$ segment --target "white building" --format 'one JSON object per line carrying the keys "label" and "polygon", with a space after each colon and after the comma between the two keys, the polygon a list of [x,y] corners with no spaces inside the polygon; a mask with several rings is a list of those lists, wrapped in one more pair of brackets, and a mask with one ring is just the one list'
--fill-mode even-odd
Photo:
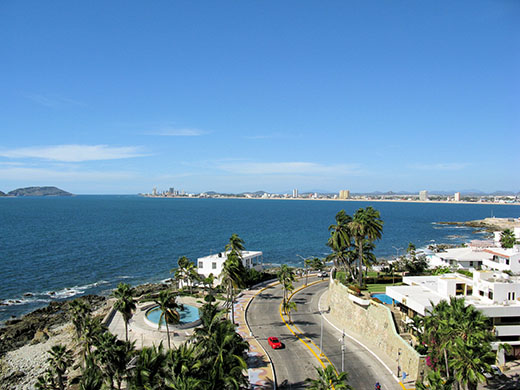
{"label": "white building", "polygon": [[[218,278],[221,274],[224,262],[227,260],[227,256],[230,251],[222,252],[203,257],[197,259],[197,273],[207,278],[211,273]],[[242,263],[246,269],[254,268],[258,270],[262,270],[263,252],[259,251],[241,251],[242,259]]]}
{"label": "white building", "polygon": [[512,356],[520,357],[520,278],[510,276],[501,272],[485,271],[474,271],[472,279],[459,274],[447,274],[439,276],[425,276],[403,277],[404,286],[390,286],[386,288],[386,294],[396,301],[401,310],[410,318],[417,314],[423,316],[442,300],[449,301],[450,297],[464,297],[467,305],[472,305],[492,320],[496,336],[499,341],[493,345],[494,349],[498,349],[498,343],[509,343],[513,348]]}
{"label": "white building", "polygon": [[456,202],[460,202],[461,198],[461,194],[460,192],[456,192],[454,195],[454,201]]}
{"label": "white building", "polygon": [[430,200],[428,198],[428,192],[427,190],[423,190],[419,192],[419,200],[422,201],[426,201]]}
{"label": "white building", "polygon": [[494,256],[484,250],[486,249],[470,246],[469,247],[455,248],[448,249],[442,252],[432,253],[427,254],[426,256],[429,263],[429,268],[442,267],[449,267],[457,269],[480,269],[486,260],[491,261]]}
{"label": "white building", "polygon": [[298,194],[298,189],[293,189],[292,196],[294,198],[298,198],[299,192]]}

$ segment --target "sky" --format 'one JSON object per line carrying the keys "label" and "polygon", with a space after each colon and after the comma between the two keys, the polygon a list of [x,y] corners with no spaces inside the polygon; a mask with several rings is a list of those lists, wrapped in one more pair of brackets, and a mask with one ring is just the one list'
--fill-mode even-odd
{"label": "sky", "polygon": [[263,190],[270,192],[348,190],[352,192],[442,190],[520,191],[520,1],[514,0],[406,1],[402,0],[344,1],[126,1],[52,2],[3,0],[0,6],[0,190],[6,192],[19,187],[53,185],[77,194],[132,194],[173,187],[190,192],[239,192]]}

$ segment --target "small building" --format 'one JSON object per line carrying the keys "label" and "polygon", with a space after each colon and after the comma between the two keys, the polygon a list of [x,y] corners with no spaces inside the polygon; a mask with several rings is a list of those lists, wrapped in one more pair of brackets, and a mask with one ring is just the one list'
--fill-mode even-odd
{"label": "small building", "polygon": [[484,261],[493,259],[493,255],[485,251],[485,249],[472,246],[457,248],[451,248],[442,252],[430,253],[426,256],[428,260],[430,268],[441,266],[446,267],[446,266],[457,269],[480,269]]}
{"label": "small building", "polygon": [[[227,256],[231,251],[219,252],[218,253],[203,257],[197,259],[197,273],[207,278],[212,273],[215,277],[219,277],[222,271],[224,262],[227,260]],[[247,269],[253,268],[258,270],[262,270],[263,256],[263,252],[259,251],[242,251],[241,253],[243,266]]]}

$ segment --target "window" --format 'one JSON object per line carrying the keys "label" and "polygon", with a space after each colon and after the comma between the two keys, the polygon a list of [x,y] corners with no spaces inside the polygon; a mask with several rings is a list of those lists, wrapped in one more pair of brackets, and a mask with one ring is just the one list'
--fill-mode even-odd
{"label": "window", "polygon": [[493,291],[489,291],[488,293],[488,297],[491,301],[493,298]]}
{"label": "window", "polygon": [[216,262],[212,262],[212,269],[216,269],[217,267],[217,263]]}
{"label": "window", "polygon": [[505,260],[506,265],[509,265],[509,259],[508,258],[506,259]]}
{"label": "window", "polygon": [[515,292],[508,292],[508,300],[512,301],[511,300],[515,301],[514,300],[516,299],[515,294],[516,296]]}
{"label": "window", "polygon": [[456,295],[464,295],[465,284],[463,283],[457,283],[456,286]]}
{"label": "window", "polygon": [[198,268],[203,268],[203,263],[204,262],[200,261],[198,263]]}
{"label": "window", "polygon": [[484,296],[484,291],[480,290],[479,289],[479,294],[480,296]]}
{"label": "window", "polygon": [[469,264],[470,267],[473,267],[474,266],[474,262],[472,261],[470,261]]}

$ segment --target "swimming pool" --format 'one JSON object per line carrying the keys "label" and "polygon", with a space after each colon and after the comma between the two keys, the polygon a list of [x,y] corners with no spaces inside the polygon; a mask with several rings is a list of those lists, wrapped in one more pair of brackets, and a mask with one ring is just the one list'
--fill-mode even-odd
{"label": "swimming pool", "polygon": [[[199,320],[199,315],[198,308],[194,306],[183,304],[183,310],[179,310],[180,318],[180,323],[175,325],[185,326],[193,324]],[[162,313],[159,307],[156,306],[149,309],[146,313],[146,319],[155,325],[159,324],[160,317]],[[164,325],[164,318],[163,323]]]}
{"label": "swimming pool", "polygon": [[[391,304],[395,301],[392,298],[387,295],[383,293],[378,293],[376,294],[372,294],[371,297],[379,299],[379,300],[385,304]],[[396,300],[395,303],[398,303]]]}

